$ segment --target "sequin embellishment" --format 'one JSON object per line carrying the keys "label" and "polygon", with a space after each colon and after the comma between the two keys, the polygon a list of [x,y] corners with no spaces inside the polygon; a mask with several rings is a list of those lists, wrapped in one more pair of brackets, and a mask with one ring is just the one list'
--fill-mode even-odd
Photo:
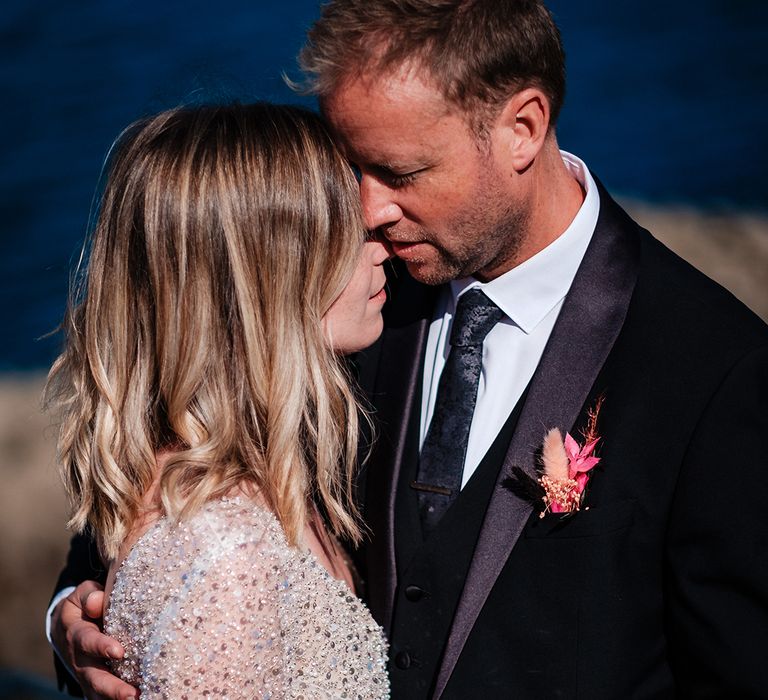
{"label": "sequin embellishment", "polygon": [[300,700],[340,698],[371,700],[390,697],[386,669],[387,647],[382,631],[366,607],[342,582],[332,578],[313,556],[290,547],[274,514],[246,499],[234,498],[211,502],[198,513],[176,527],[167,519],[158,520],[138,541],[120,567],[105,618],[105,632],[121,641],[127,651],[124,659],[112,665],[121,678],[140,688],[142,700],[150,698],[285,699]]}

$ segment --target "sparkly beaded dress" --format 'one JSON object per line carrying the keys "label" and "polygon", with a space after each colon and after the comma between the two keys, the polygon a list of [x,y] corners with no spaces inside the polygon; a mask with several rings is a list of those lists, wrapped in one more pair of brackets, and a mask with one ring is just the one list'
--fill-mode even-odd
{"label": "sparkly beaded dress", "polygon": [[167,518],[156,521],[134,546],[118,570],[105,617],[105,632],[123,642],[127,657],[112,665],[121,678],[140,688],[142,698],[234,698],[295,699],[358,698],[370,700],[389,697],[386,663],[386,641],[367,609],[343,582],[332,578],[310,553],[291,548],[278,521],[270,511],[240,496],[212,502],[176,527]]}

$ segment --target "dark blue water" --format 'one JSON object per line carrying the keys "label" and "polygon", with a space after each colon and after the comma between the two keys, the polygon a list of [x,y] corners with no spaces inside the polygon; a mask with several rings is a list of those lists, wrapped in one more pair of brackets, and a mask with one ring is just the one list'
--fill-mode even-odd
{"label": "dark blue water", "polygon": [[[0,209],[1,371],[47,366],[56,352],[58,339],[35,340],[58,324],[64,307],[68,271],[77,254],[85,232],[92,195],[105,152],[119,130],[136,117],[183,101],[234,98],[297,101],[281,80],[280,71],[294,72],[294,57],[319,6],[314,0],[293,0],[281,3],[227,0],[215,3],[86,0],[76,3],[4,0],[0,14]],[[768,65],[768,4],[763,0],[690,0],[636,2],[552,0],[551,5],[562,28],[569,59],[569,94],[559,127],[561,144],[584,158],[612,190],[656,201],[689,201],[704,207],[767,207],[768,180],[762,160],[768,153],[765,125]]]}

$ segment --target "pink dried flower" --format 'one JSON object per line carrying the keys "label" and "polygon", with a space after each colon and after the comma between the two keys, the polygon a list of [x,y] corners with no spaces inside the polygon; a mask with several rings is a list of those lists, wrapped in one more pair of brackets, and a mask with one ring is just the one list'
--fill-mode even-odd
{"label": "pink dried flower", "polygon": [[539,483],[544,491],[543,499],[545,507],[541,517],[547,512],[558,513],[568,513],[580,510],[583,494],[590,477],[590,471],[600,462],[600,458],[594,456],[594,451],[600,438],[596,433],[597,413],[602,402],[601,398],[594,413],[590,413],[591,427],[590,434],[594,438],[582,447],[570,434],[566,433],[564,442],[559,429],[551,429],[545,437],[542,452],[543,473],[539,479]]}

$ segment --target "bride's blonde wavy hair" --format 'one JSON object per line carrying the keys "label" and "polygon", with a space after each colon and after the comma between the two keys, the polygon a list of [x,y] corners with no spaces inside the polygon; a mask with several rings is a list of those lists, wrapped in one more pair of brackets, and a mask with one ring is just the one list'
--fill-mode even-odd
{"label": "bride's blonde wavy hair", "polygon": [[157,452],[171,453],[158,481],[162,513],[181,518],[239,486],[257,489],[277,515],[291,543],[297,545],[314,498],[336,534],[358,541],[361,533],[352,493],[361,408],[349,383],[343,359],[331,351],[320,321],[352,275],[365,237],[357,181],[318,116],[298,108],[263,104],[175,108],[128,127],[113,149],[98,217],[90,238],[88,267],[77,274],[65,320],[66,346],[51,370],[45,397],[63,411],[59,447],[64,482],[73,506],[70,527],[93,530],[103,554],[111,559],[144,511],[143,499],[157,478]]}

